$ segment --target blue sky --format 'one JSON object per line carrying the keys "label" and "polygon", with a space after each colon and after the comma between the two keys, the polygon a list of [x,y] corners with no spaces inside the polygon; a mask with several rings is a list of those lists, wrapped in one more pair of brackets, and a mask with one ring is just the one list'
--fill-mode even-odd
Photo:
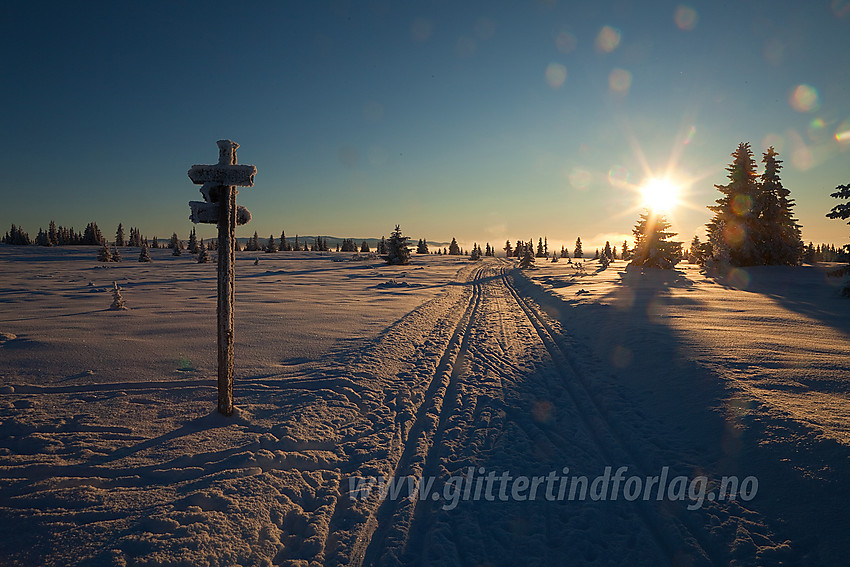
{"label": "blue sky", "polygon": [[[684,189],[670,219],[684,241],[701,232],[736,144],[748,140],[760,161],[762,150],[773,143],[784,161],[783,182],[796,199],[805,240],[847,242],[848,226],[823,216],[836,203],[828,195],[836,185],[850,182],[850,1],[748,2],[245,2],[174,2],[6,3],[2,22],[4,135],[1,228],[17,223],[33,234],[51,220],[80,228],[93,219],[110,236],[119,222],[161,237],[190,231],[187,202],[201,197],[185,173],[192,164],[215,162],[217,139],[230,138],[240,143],[239,162],[257,165],[256,187],[241,189],[239,199],[255,217],[238,235],[281,233],[371,237],[387,234],[397,222],[413,238],[500,243],[546,235],[552,243],[583,241],[592,247],[631,232],[641,203],[637,188],[647,176],[670,174]],[[200,233],[213,236],[215,227],[203,226]]]}

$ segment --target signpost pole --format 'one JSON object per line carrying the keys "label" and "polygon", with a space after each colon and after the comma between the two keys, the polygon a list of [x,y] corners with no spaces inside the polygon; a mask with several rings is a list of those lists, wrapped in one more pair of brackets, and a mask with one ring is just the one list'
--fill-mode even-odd
{"label": "signpost pole", "polygon": [[216,223],[218,227],[218,239],[217,243],[218,261],[217,294],[218,411],[229,417],[233,412],[235,273],[235,228],[237,224],[244,224],[250,220],[250,213],[243,207],[236,207],[237,186],[252,186],[256,170],[255,166],[237,165],[236,149],[240,146],[231,140],[218,140],[219,160],[217,165],[196,165],[191,167],[188,174],[193,183],[204,185],[200,188],[206,202],[189,202],[192,213],[190,218],[193,222]]}
{"label": "signpost pole", "polygon": [[[218,224],[218,302],[217,306],[218,378],[218,412],[229,417],[233,411],[234,334],[235,270],[236,186],[225,185],[220,187],[220,216]],[[219,165],[235,165],[237,160],[236,151],[238,144],[225,140],[218,141],[220,152]]]}

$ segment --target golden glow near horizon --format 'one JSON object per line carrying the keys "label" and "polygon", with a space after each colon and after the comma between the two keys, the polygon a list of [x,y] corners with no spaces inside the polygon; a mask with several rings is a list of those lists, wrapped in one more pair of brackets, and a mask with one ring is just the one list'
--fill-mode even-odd
{"label": "golden glow near horizon", "polygon": [[668,213],[674,208],[678,201],[681,188],[669,179],[665,178],[652,177],[646,180],[640,187],[640,191],[644,206],[652,211],[660,213]]}

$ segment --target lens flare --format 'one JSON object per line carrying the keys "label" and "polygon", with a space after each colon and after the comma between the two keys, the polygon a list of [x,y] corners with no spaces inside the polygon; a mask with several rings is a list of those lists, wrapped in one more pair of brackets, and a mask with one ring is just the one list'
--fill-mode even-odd
{"label": "lens flare", "polygon": [[609,183],[614,186],[620,186],[627,185],[630,174],[629,170],[622,166],[617,165],[610,169],[608,175]]}
{"label": "lens flare", "polygon": [[763,50],[763,54],[766,61],[774,66],[778,66],[782,63],[785,50],[784,44],[778,39],[772,38],[765,43]]}
{"label": "lens flare", "polygon": [[695,136],[696,132],[696,128],[692,125],[689,129],[687,133],[683,142],[686,145],[690,144],[693,140]]}
{"label": "lens flare", "polygon": [[782,153],[785,143],[784,137],[778,134],[774,133],[768,133],[762,141],[762,148],[766,149],[770,147],[774,147],[777,152]]}
{"label": "lens flare", "polygon": [[575,189],[582,190],[586,190],[592,181],[592,174],[587,170],[579,168],[574,168],[568,175],[570,183]]}
{"label": "lens flare", "polygon": [[458,56],[465,59],[472,57],[475,53],[477,49],[477,43],[474,39],[467,37],[460,37],[457,42],[456,48]]}
{"label": "lens flare", "polygon": [[746,228],[741,224],[732,220],[723,227],[723,239],[730,247],[737,247],[743,242],[746,235]]}
{"label": "lens flare", "polygon": [[596,38],[595,43],[597,50],[607,53],[613,52],[619,45],[621,38],[621,32],[617,29],[606,25],[601,29]]}
{"label": "lens flare", "polygon": [[563,54],[568,54],[574,51],[577,45],[577,39],[573,34],[567,31],[561,31],[557,36],[555,40],[556,46],[559,52]]}
{"label": "lens flare", "polygon": [[831,7],[834,14],[839,18],[843,18],[849,14],[850,14],[850,3],[846,0],[831,0]]}
{"label": "lens flare", "polygon": [[491,38],[494,36],[496,29],[496,22],[489,18],[483,17],[477,20],[475,24],[474,31],[476,38],[483,41]]}
{"label": "lens flare", "polygon": [[680,29],[684,31],[689,31],[695,29],[698,19],[698,15],[695,9],[686,5],[681,5],[676,8],[674,15],[674,20],[677,26]]}
{"label": "lens flare", "polygon": [[850,119],[844,121],[839,125],[834,134],[835,140],[841,143],[845,143],[850,142]]}
{"label": "lens flare", "polygon": [[733,268],[728,275],[728,282],[734,287],[740,289],[746,289],[749,285],[751,281],[751,277],[745,269],[741,268]]}
{"label": "lens flare", "polygon": [[611,91],[623,94],[627,93],[631,87],[632,76],[630,72],[619,68],[614,68],[609,75],[609,87]]}
{"label": "lens flare", "polygon": [[749,195],[741,194],[736,194],[733,198],[731,204],[731,208],[734,213],[739,216],[742,216],[748,213],[752,208],[753,203],[752,199]]}
{"label": "lens flare", "polygon": [[792,107],[799,112],[810,112],[816,110],[819,106],[819,95],[816,88],[805,84],[799,84],[792,92],[789,98],[789,102]]}
{"label": "lens flare", "polygon": [[411,27],[411,37],[413,41],[421,43],[427,41],[431,36],[433,29],[433,25],[430,20],[423,18],[417,18],[413,23]]}
{"label": "lens flare", "polygon": [[552,62],[548,65],[545,71],[545,79],[549,86],[555,89],[560,88],[566,80],[567,75],[567,71],[565,66],[561,64]]}
{"label": "lens flare", "polygon": [[807,133],[810,140],[815,141],[821,140],[825,137],[826,131],[826,124],[824,120],[820,118],[814,118],[809,124],[807,129]]}

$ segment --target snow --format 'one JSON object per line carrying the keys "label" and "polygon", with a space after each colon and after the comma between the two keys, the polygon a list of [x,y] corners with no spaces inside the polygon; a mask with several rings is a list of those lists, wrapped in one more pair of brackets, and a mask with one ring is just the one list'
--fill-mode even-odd
{"label": "snow", "polygon": [[[685,262],[673,270],[627,271],[621,260],[602,270],[588,260],[582,273],[563,260],[520,271],[504,259],[414,255],[408,266],[388,266],[378,258],[351,261],[351,254],[292,252],[268,254],[237,253],[235,415],[229,419],[215,413],[215,265],[151,248],[152,263],[97,263],[97,247],[0,247],[0,522],[0,563],[15,565],[367,565],[734,564],[738,565],[839,564],[847,554],[850,447],[850,311],[838,278],[826,278],[826,267],[760,267],[711,278]],[[725,474],[759,479],[755,498],[707,501],[695,510],[676,500],[459,500],[453,508],[442,501],[351,497],[349,479],[373,476],[437,477],[435,487],[472,470],[534,477],[551,473],[594,476],[622,466],[637,475],[704,475],[713,487]],[[130,310],[110,311],[114,281]]]}

